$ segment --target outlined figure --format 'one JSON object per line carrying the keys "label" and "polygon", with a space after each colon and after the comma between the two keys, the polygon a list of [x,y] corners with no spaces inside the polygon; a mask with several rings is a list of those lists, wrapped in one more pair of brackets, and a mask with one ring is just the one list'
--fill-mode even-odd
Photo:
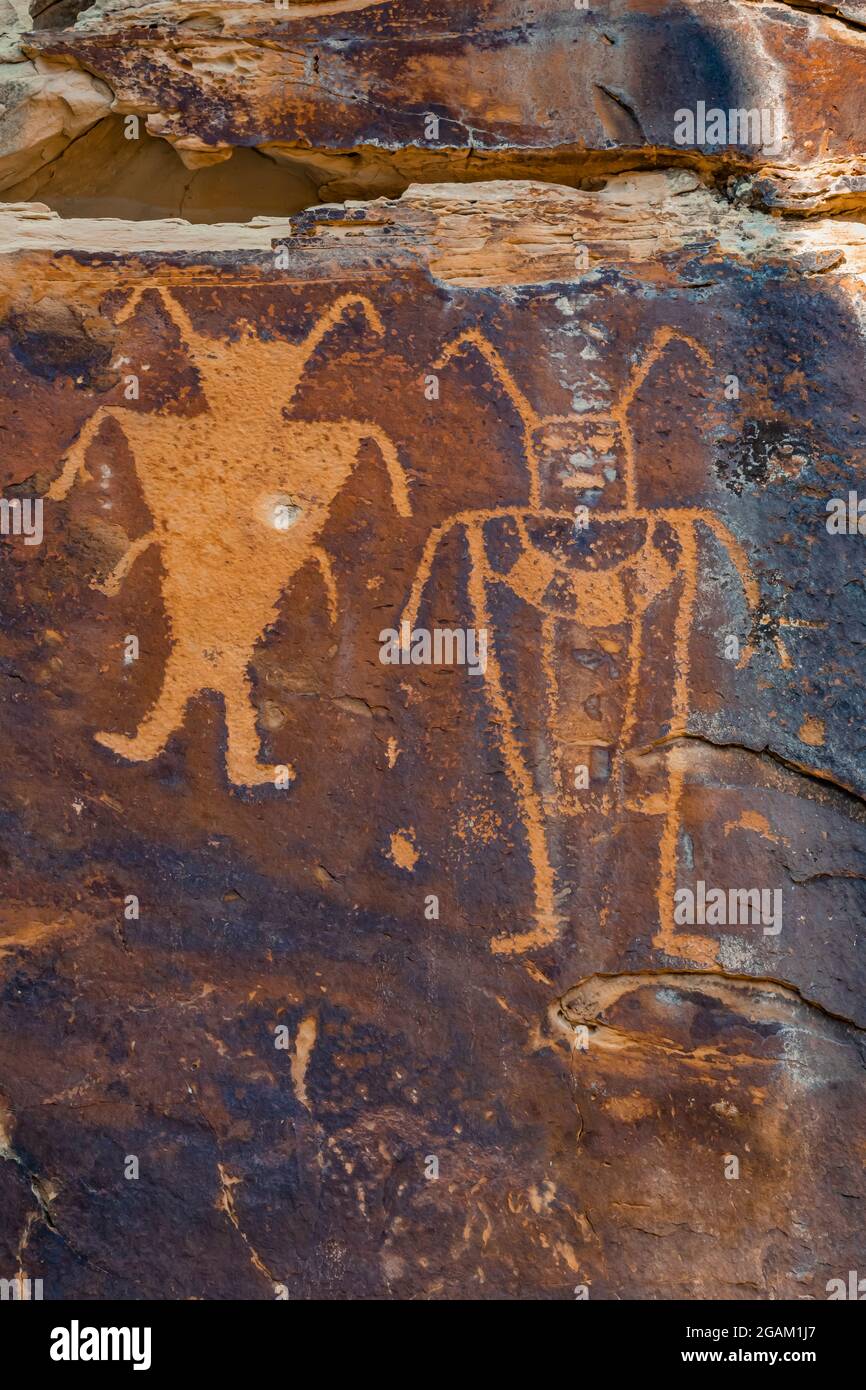
{"label": "outlined figure", "polygon": [[[564,922],[557,906],[556,875],[550,849],[547,798],[519,737],[514,693],[507,688],[502,659],[503,641],[493,620],[492,603],[497,592],[508,591],[534,610],[540,622],[540,660],[547,704],[545,714],[557,813],[581,815],[590,807],[608,817],[616,805],[655,819],[659,827],[655,887],[658,923],[653,945],[668,954],[707,965],[714,960],[715,943],[705,937],[679,934],[672,920],[685,773],[677,740],[686,731],[690,705],[690,663],[702,543],[712,537],[739,579],[753,628],[758,618],[759,592],[741,543],[717,516],[701,506],[639,506],[635,440],[629,417],[634,400],[652,368],[673,341],[683,343],[708,370],[714,366],[704,347],[683,333],[666,326],[656,332],[611,409],[564,416],[542,416],[534,410],[495,348],[478,329],[463,332],[446,345],[437,367],[470,350],[479,353],[501,385],[521,420],[529,505],[455,512],[429,534],[402,617],[406,634],[414,627],[439,547],[456,530],[463,535],[468,566],[467,589],[471,623],[488,631],[486,690],[507,776],[524,830],[533,881],[534,925],[530,930],[496,936],[491,943],[496,953],[523,953],[555,942]],[[563,622],[583,630],[596,645],[599,662],[615,659],[619,689],[616,726],[587,734],[565,727],[559,745],[554,732],[562,717],[555,651],[557,634]],[[664,721],[670,732],[656,743],[662,770],[660,784],[650,796],[635,793],[635,762],[646,749],[638,742],[639,698],[649,611],[663,600],[671,616],[670,689]],[[596,784],[581,795],[570,795],[562,766],[562,742],[570,742],[573,765],[581,755],[597,769]],[[616,497],[615,505],[592,505],[583,531],[568,503],[569,494],[584,497],[586,490]],[[739,665],[748,663],[752,649],[743,642]],[[779,656],[787,656],[777,636]]]}
{"label": "outlined figure", "polygon": [[62,470],[46,494],[51,499],[65,499],[76,480],[87,476],[87,452],[107,419],[115,421],[126,439],[152,523],[150,531],[133,542],[104,585],[103,592],[114,595],[139,556],[152,545],[159,546],[162,565],[162,596],[172,641],[160,693],[134,734],[97,732],[96,741],[131,762],[154,759],[183,722],[188,701],[207,689],[223,696],[227,734],[226,771],[231,784],[247,786],[274,782],[276,769],[259,761],[260,746],[249,669],[255,646],[275,618],[282,593],[302,567],[313,562],[320,569],[330,621],[337,618],[337,592],[329,557],[319,542],[336,497],[352,473],[364,442],[373,441],[387,469],[394,506],[403,518],[411,514],[407,478],[392,440],[376,423],[354,418],[308,422],[288,414],[310,359],[324,339],[352,311],[363,314],[368,329],[381,338],[385,329],[370,300],[355,293],[340,296],[326,309],[299,343],[260,338],[251,322],[241,320],[238,340],[220,343],[195,328],[186,310],[169,290],[144,288],[133,292],[117,322],[128,320],[145,294],[155,292],[198,373],[207,412],[189,418],[161,409],[149,414],[117,404],[102,406],[92,415],[64,457]]}

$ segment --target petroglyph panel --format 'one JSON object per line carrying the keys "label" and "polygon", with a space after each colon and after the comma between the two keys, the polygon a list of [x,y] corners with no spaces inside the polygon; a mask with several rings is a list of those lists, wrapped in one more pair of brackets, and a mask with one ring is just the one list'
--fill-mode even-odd
{"label": "petroglyph panel", "polygon": [[[8,1259],[64,1297],[131,1298],[414,1297],[627,1298],[824,1298],[827,1280],[864,1259],[849,1200],[862,1181],[863,882],[862,571],[856,536],[829,531],[827,502],[854,492],[861,476],[862,229],[851,223],[829,257],[827,234],[725,206],[681,172],[577,191],[534,184],[414,188],[400,200],[310,210],[294,221],[225,229],[69,222],[30,208],[0,217],[0,377],[8,531],[2,540],[3,918],[0,928],[0,1122],[0,1209]],[[11,525],[40,500],[41,536]],[[142,1166],[135,1200],[121,1164],[132,1153]],[[43,1205],[28,1219],[28,1174]],[[127,1263],[116,1230],[139,1252]]]}

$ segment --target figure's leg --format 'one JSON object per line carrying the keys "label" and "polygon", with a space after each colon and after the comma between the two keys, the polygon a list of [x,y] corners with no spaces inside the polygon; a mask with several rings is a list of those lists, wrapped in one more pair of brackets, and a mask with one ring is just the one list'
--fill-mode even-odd
{"label": "figure's leg", "polygon": [[190,698],[198,692],[199,687],[191,677],[184,647],[176,642],[169,656],[160,693],[155,703],[133,736],[101,732],[94,735],[96,741],[129,761],[144,761],[152,759],[162,752],[172,734],[182,725],[186,706]]}
{"label": "figure's leg", "polygon": [[[545,612],[542,618],[542,667],[545,684],[550,754],[550,778],[553,790],[561,802],[571,795],[571,788],[566,789],[563,782],[561,746],[556,733],[559,715],[559,688],[555,660],[557,629],[557,617]],[[555,815],[558,809],[555,803],[550,809]]]}
{"label": "figure's leg", "polygon": [[[666,812],[660,847],[658,902],[659,930],[653,941],[655,948],[671,956],[687,959],[697,965],[710,966],[715,965],[717,952],[715,942],[708,937],[679,932],[673,918],[684,785],[683,749],[675,743],[666,753],[667,773]],[[675,671],[671,731],[674,738],[685,732],[690,703],[690,648],[698,581],[697,566],[698,560],[696,532],[693,521],[688,521],[677,528],[680,545],[683,582],[676,615],[674,637],[674,659]]]}
{"label": "figure's leg", "polygon": [[520,953],[544,947],[556,939],[561,922],[554,900],[554,876],[547,847],[545,821],[541,799],[534,784],[532,774],[518,742],[513,712],[503,685],[487,602],[487,572],[482,525],[466,525],[466,532],[470,562],[468,588],[475,626],[487,630],[487,664],[485,682],[497,719],[498,732],[507,774],[517,800],[526,837],[533,876],[536,926],[530,931],[513,935],[501,934],[491,943],[492,951],[501,954]]}
{"label": "figure's leg", "polygon": [[609,790],[605,794],[603,809],[606,814],[611,814],[614,799],[618,801],[628,810],[625,780],[625,759],[632,746],[637,719],[637,705],[644,651],[643,641],[645,611],[636,599],[628,605],[627,619],[629,635],[628,664],[626,694],[620,736],[613,755]]}
{"label": "figure's leg", "polygon": [[[245,666],[225,661],[220,666],[219,687],[224,694],[227,735],[226,771],[230,782],[237,786],[279,785],[280,766],[259,763],[260,740],[256,725],[256,711],[251,683]],[[289,764],[283,764],[282,777],[289,781],[294,780],[295,771]]]}

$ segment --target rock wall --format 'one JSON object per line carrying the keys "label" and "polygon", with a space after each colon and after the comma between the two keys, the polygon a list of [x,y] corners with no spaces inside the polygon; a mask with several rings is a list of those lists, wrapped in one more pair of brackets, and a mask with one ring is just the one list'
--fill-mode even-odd
{"label": "rock wall", "polygon": [[0,401],[3,447],[0,669],[0,1278],[42,1278],[46,1298],[819,1299],[866,1260],[856,1201],[864,1196],[864,850],[862,481],[866,166],[866,4],[615,0],[585,10],[563,0],[337,0],[333,3],[38,4],[0,0]]}

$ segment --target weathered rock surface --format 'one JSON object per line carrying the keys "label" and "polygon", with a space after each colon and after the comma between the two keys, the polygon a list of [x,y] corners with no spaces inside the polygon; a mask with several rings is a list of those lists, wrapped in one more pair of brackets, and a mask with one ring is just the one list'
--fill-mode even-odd
{"label": "weathered rock surface", "polygon": [[[413,179],[545,176],[566,183],[663,162],[687,164],[732,187],[733,196],[779,210],[806,213],[864,208],[866,159],[862,80],[866,40],[866,7],[858,3],[809,5],[743,0],[693,0],[689,3],[615,0],[584,10],[567,0],[488,0],[469,5],[440,0],[342,0],[275,7],[273,3],[121,3],[106,0],[83,13],[74,28],[43,29],[25,40],[26,53],[79,66],[111,87],[115,111],[140,114],[150,132],[171,142],[186,161],[211,159],[251,145],[317,180],[322,198],[399,193]],[[726,116],[722,125],[678,131],[676,113],[699,103]],[[764,123],[731,126],[728,113],[765,112]]]}
{"label": "weathered rock surface", "polygon": [[[0,816],[0,1276],[42,1277],[49,1298],[826,1298],[828,1281],[864,1265],[864,988],[863,536],[829,532],[827,503],[855,494],[862,478],[865,230],[859,218],[817,215],[855,195],[863,131],[853,81],[864,5],[621,4],[587,16],[555,5],[426,9],[423,25],[395,4],[219,7],[99,4],[66,29],[38,28],[23,42],[32,62],[66,62],[113,93],[112,120],[137,112],[190,157],[233,147],[231,160],[186,172],[210,176],[265,147],[335,181],[419,177],[398,197],[281,208],[279,195],[244,224],[134,219],[169,192],[116,183],[138,211],[105,218],[102,189],[75,176],[72,151],[89,139],[122,154],[98,123],[44,172],[94,215],[73,219],[26,200],[0,207],[0,405],[7,501],[44,500],[41,544],[10,534],[0,544]],[[673,148],[662,115],[698,101],[760,105],[771,76],[791,121],[782,156]],[[485,634],[478,663],[382,661],[384,632]],[[423,151],[409,124],[429,109],[441,116],[439,144]],[[723,889],[726,914],[680,913]],[[805,217],[778,214],[803,187]],[[840,116],[824,129],[822,81]],[[581,187],[514,177],[532,169]],[[750,889],[768,910],[743,916]]]}

